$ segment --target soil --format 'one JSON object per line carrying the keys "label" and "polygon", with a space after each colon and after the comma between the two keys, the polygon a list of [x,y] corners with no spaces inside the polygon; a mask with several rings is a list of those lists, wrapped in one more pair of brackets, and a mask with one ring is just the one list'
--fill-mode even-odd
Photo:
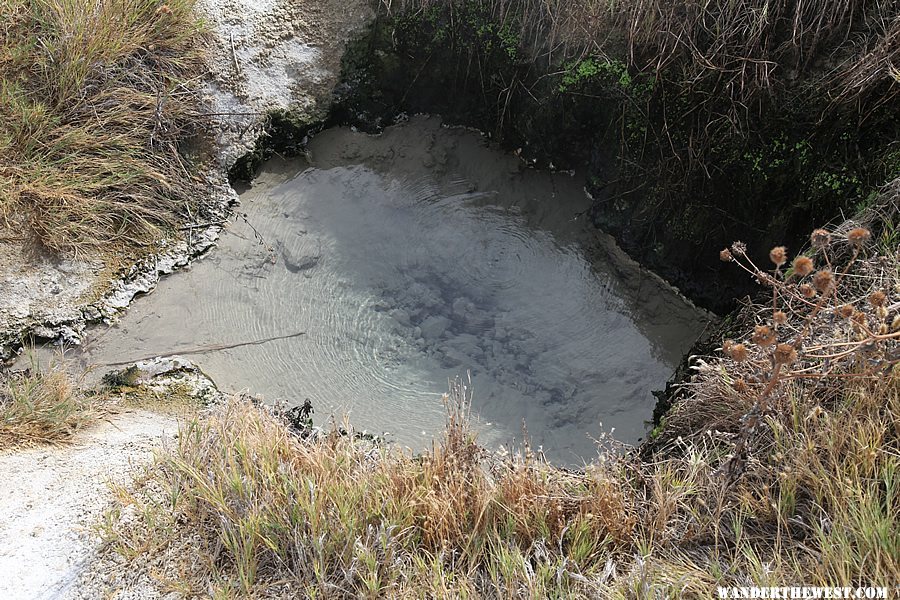
{"label": "soil", "polygon": [[154,448],[173,439],[178,424],[173,417],[141,410],[117,415],[80,434],[72,445],[8,451],[0,455],[0,479],[17,483],[0,489],[0,574],[0,597],[7,599],[59,598],[65,595],[89,566],[101,543],[92,528],[114,496],[110,484],[127,484],[136,470],[151,461]]}
{"label": "soil", "polygon": [[20,341],[20,335],[29,330],[39,337],[62,337],[68,340],[78,336],[70,324],[77,322],[83,318],[82,311],[79,306],[86,304],[104,266],[103,261],[77,260],[56,260],[29,250],[21,241],[0,242],[0,360],[11,355]]}

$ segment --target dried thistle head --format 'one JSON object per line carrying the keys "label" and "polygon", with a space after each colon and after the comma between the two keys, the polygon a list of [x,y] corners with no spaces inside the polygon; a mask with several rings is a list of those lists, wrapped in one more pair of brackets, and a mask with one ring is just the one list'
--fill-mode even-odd
{"label": "dried thistle head", "polygon": [[813,297],[817,294],[815,290],[811,285],[804,283],[799,286],[799,291],[804,297],[808,299]]}
{"label": "dried thistle head", "polygon": [[797,256],[793,262],[793,269],[795,274],[799,277],[803,277],[810,274],[813,271],[814,267],[813,261],[809,258],[805,256]]}
{"label": "dried thistle head", "polygon": [[752,342],[757,345],[763,347],[769,346],[775,343],[775,334],[769,326],[765,325],[758,325],[754,327],[754,332],[751,338]]}
{"label": "dried thistle head", "polygon": [[778,364],[791,364],[795,362],[797,358],[797,353],[795,348],[791,344],[783,343],[777,345],[773,353],[773,359]]}
{"label": "dried thistle head", "polygon": [[847,240],[852,244],[856,246],[860,246],[868,241],[871,237],[871,233],[868,229],[861,227],[850,230],[847,234]]}
{"label": "dried thistle head", "polygon": [[747,391],[749,387],[744,379],[738,377],[733,383],[733,389],[739,393],[743,393]]}
{"label": "dried thistle head", "polygon": [[735,361],[740,362],[747,358],[746,348],[742,344],[736,343],[732,340],[728,339],[723,344],[723,352]]}
{"label": "dried thistle head", "polygon": [[815,273],[813,277],[813,284],[818,292],[824,294],[830,291],[834,283],[834,278],[832,272],[829,270],[822,270]]}
{"label": "dried thistle head", "polygon": [[855,308],[850,304],[845,304],[837,309],[837,313],[839,317],[843,319],[847,319],[851,317],[855,311]]}
{"label": "dried thistle head", "polygon": [[773,322],[777,324],[783,324],[787,322],[787,315],[784,311],[778,310],[773,313]]}
{"label": "dried thistle head", "polygon": [[730,262],[734,260],[734,257],[729,249],[725,248],[725,249],[721,250],[719,254],[720,260],[724,262]]}
{"label": "dried thistle head", "polygon": [[870,295],[868,300],[870,304],[874,307],[881,307],[885,305],[887,297],[885,293],[881,290],[877,290]]}
{"label": "dried thistle head", "polygon": [[747,349],[745,345],[740,343],[736,343],[731,345],[727,352],[730,358],[736,362],[743,362],[748,359],[749,354]]}
{"label": "dried thistle head", "polygon": [[811,242],[814,247],[820,249],[825,247],[829,245],[831,238],[831,234],[827,230],[823,229],[815,229],[812,233],[810,237]]}
{"label": "dried thistle head", "polygon": [[780,267],[787,262],[787,251],[786,247],[782,246],[778,246],[770,249],[769,257],[772,262],[776,267]]}

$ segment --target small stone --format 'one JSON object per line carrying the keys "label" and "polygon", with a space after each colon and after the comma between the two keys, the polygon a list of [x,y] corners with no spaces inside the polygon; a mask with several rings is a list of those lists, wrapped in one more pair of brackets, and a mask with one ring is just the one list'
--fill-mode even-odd
{"label": "small stone", "polygon": [[451,322],[445,316],[431,316],[424,320],[421,325],[421,331],[423,336],[427,339],[438,339],[445,331]]}

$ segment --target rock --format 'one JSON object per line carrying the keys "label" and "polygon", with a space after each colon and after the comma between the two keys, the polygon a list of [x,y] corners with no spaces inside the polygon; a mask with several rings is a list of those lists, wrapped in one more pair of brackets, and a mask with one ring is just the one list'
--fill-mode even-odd
{"label": "rock", "polygon": [[193,362],[178,356],[152,359],[147,361],[140,361],[134,364],[140,372],[140,381],[147,382],[156,377],[173,372],[194,369]]}
{"label": "rock", "polygon": [[473,358],[477,358],[483,356],[483,351],[479,345],[480,339],[472,334],[463,333],[454,336],[446,342],[446,345],[466,356]]}
{"label": "rock", "polygon": [[449,319],[443,316],[430,316],[423,321],[420,326],[422,335],[424,338],[433,340],[440,338],[450,324]]}
{"label": "rock", "polygon": [[292,273],[300,273],[311,269],[318,265],[321,256],[319,252],[312,254],[295,253],[288,248],[283,242],[279,241],[277,244],[283,261],[288,271]]}
{"label": "rock", "polygon": [[82,312],[84,320],[88,322],[97,322],[101,320],[103,316],[99,308],[93,305],[89,305],[83,308]]}
{"label": "rock", "polygon": [[442,365],[448,368],[467,367],[471,365],[473,361],[470,356],[452,347],[443,347],[441,353],[443,357]]}
{"label": "rock", "polygon": [[409,313],[403,309],[395,308],[388,313],[397,323],[405,327],[409,327],[411,324]]}
{"label": "rock", "polygon": [[459,298],[453,301],[452,308],[453,314],[458,316],[463,317],[472,312],[476,307],[468,300],[464,298]]}
{"label": "rock", "polygon": [[148,389],[163,394],[171,391],[174,387],[205,405],[220,403],[224,397],[215,384],[202,370],[189,360],[179,356],[171,356],[139,361],[121,370],[108,372],[103,378],[103,383],[111,388],[144,386]]}

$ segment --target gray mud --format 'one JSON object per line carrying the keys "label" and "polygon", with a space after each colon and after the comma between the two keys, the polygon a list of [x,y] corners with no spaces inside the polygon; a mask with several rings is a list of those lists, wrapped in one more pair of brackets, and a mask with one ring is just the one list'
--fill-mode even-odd
{"label": "gray mud", "polygon": [[[416,118],[375,138],[343,129],[328,130],[311,141],[309,160],[271,162],[241,199],[247,218],[223,233],[218,251],[186,271],[163,280],[154,294],[138,303],[112,328],[92,330],[77,355],[86,365],[103,365],[210,346],[218,349],[192,356],[223,389],[253,389],[268,401],[313,402],[320,423],[330,415],[349,412],[355,425],[421,449],[444,421],[441,398],[450,377],[472,372],[475,413],[480,417],[482,442],[495,446],[520,437],[523,418],[533,443],[557,460],[573,464],[594,455],[593,438],[615,427],[615,438],[633,443],[643,436],[655,401],[650,391],[661,388],[707,319],[672,290],[620,257],[608,239],[591,228],[582,215],[590,205],[575,175],[524,170],[519,160],[491,148],[476,132],[442,128],[436,119]],[[302,336],[233,348],[221,347],[298,333]],[[606,257],[590,264],[586,255]]]}

